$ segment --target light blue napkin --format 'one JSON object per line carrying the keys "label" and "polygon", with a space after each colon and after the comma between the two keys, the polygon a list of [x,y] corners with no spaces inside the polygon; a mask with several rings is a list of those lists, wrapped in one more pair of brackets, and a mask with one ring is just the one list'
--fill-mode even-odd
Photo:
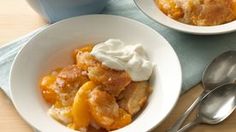
{"label": "light blue napkin", "polygon": [[9,79],[10,69],[13,61],[16,55],[23,46],[33,37],[38,33],[47,27],[47,25],[44,26],[26,35],[15,40],[11,42],[10,42],[2,47],[0,47],[0,87],[8,96],[10,95],[9,90]]}
{"label": "light blue napkin", "polygon": [[[107,14],[119,15],[131,18],[139,21],[148,25],[153,28],[158,32],[162,34],[169,42],[173,47],[178,55],[182,66],[183,74],[183,86],[182,93],[195,85],[200,82],[202,73],[206,65],[212,61],[215,57],[219,55],[223,52],[229,50],[236,49],[236,33],[232,33],[223,35],[211,36],[198,36],[181,33],[168,28],[164,27],[148,18],[140,11],[137,8],[133,2],[133,0],[111,0],[106,7],[102,13]],[[42,28],[18,40],[10,43],[6,46],[0,49],[0,87],[2,87],[6,93],[9,93],[9,86],[8,81],[9,77],[9,73],[13,58],[22,46],[34,35],[42,30]]]}

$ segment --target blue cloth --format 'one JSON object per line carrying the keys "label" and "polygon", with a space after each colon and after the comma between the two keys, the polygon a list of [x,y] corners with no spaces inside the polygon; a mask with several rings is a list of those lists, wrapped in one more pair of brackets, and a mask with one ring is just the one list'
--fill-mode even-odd
{"label": "blue cloth", "polygon": [[[102,13],[107,14],[119,15],[131,18],[146,24],[148,25],[164,36],[174,48],[180,60],[182,66],[183,74],[183,87],[182,92],[186,91],[195,85],[200,82],[202,73],[207,64],[211,62],[215,57],[228,50],[236,49],[236,33],[232,33],[223,35],[211,36],[199,36],[182,33],[173,30],[165,27],[151,20],[147,17],[140,11],[138,9],[133,2],[133,0],[110,0],[105,8]],[[11,42],[6,46],[0,49],[0,86],[8,93],[9,86],[8,84],[9,74],[9,70],[13,59],[16,54],[23,45],[34,35],[42,30],[42,28],[27,35],[16,41]]]}
{"label": "blue cloth", "polygon": [[26,35],[11,42],[0,48],[0,87],[9,97],[9,81],[10,69],[13,61],[15,57],[21,48],[34,36],[41,31],[47,27],[47,25],[44,26]]}

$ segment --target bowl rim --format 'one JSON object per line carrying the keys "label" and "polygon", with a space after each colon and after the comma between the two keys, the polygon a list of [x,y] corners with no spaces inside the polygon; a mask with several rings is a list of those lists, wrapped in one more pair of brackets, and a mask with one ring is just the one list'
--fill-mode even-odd
{"label": "bowl rim", "polygon": [[[236,31],[236,28],[227,28],[230,27],[235,27],[236,25],[236,20],[234,20],[230,22],[224,24],[211,26],[199,26],[191,25],[183,23],[171,18],[166,15],[161,11],[161,13],[163,13],[166,18],[167,16],[168,21],[171,21],[172,24],[168,24],[160,19],[156,19],[154,18],[142,8],[138,1],[142,1],[140,0],[133,0],[136,6],[140,11],[150,19],[157,23],[161,24],[161,25],[174,30],[185,33],[197,35],[216,35],[230,33]],[[158,10],[160,8],[156,5],[155,5]],[[176,26],[174,25],[178,25],[181,27]],[[233,25],[234,23],[234,26],[230,26]],[[155,0],[150,0],[153,1]]]}
{"label": "bowl rim", "polygon": [[[99,16],[104,17],[116,17],[120,19],[125,19],[125,20],[137,23],[150,30],[154,32],[162,38],[160,39],[162,39],[167,42],[166,46],[171,50],[178,64],[176,67],[176,70],[177,68],[179,72],[178,79],[179,79],[178,82],[178,90],[176,94],[176,97],[173,102],[174,102],[167,112],[167,113],[162,120],[158,123],[157,123],[150,128],[149,129],[149,130],[153,130],[155,128],[167,118],[170,113],[174,108],[177,103],[178,100],[182,89],[182,67],[180,63],[179,58],[176,53],[172,46],[169,43],[160,33],[147,25],[144,24],[136,20],[129,18],[121,16],[116,15],[100,14],[91,14],[89,15],[85,15],[68,18],[50,25],[49,26],[38,33],[25,44],[17,54],[13,61],[10,71],[10,77],[9,82],[10,90],[10,97],[13,103],[15,108],[16,108],[17,112],[24,121],[32,127],[38,130],[41,130],[39,126],[36,126],[26,119],[25,116],[21,115],[20,108],[18,108],[18,106],[14,98],[12,86],[13,71],[14,71],[16,64],[15,66],[16,61],[21,53],[22,53],[25,47],[29,44],[34,44],[30,42],[36,39],[38,35],[46,33],[48,31],[55,27],[53,26],[55,25],[69,21],[75,19],[80,19],[84,17],[94,17]],[[113,130],[116,131],[118,130]]]}

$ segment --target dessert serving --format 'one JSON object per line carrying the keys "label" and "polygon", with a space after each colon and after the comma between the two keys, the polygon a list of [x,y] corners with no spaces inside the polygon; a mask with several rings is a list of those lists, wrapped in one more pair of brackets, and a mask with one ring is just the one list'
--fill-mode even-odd
{"label": "dessert serving", "polygon": [[[174,107],[177,101],[181,91],[182,77],[181,66],[177,55],[168,41],[157,32],[149,27],[137,21],[127,18],[119,16],[99,14],[100,15],[90,15],[71,18],[52,25],[35,36],[23,47],[16,57],[12,65],[9,82],[11,98],[16,109],[24,120],[31,126],[38,131],[45,132],[68,132],[83,131],[87,130],[88,132],[97,131],[132,132],[139,131],[144,132],[153,130],[156,127],[165,119]],[[147,72],[151,70],[147,67],[152,67],[151,74],[151,78]],[[108,42],[108,37],[121,39],[120,40],[110,39]],[[134,75],[138,75],[138,77],[133,79]],[[152,4],[155,9],[156,5]]]}
{"label": "dessert serving", "polygon": [[181,22],[188,24],[200,26],[209,26],[218,25],[230,22],[236,19],[236,1],[234,0],[155,0],[155,2],[163,13],[172,18]]}
{"label": "dessert serving", "polygon": [[46,102],[50,104],[50,108],[48,112],[49,115],[64,125],[72,129],[82,131],[107,131],[119,129],[131,123],[134,118],[146,104],[150,91],[149,79],[152,73],[153,64],[148,58],[141,44],[129,45],[126,44],[120,40],[116,39],[110,39],[95,45],[89,44],[83,47],[74,50],[73,54],[74,64],[69,65],[61,68],[57,68],[41,79],[40,84],[42,95]]}

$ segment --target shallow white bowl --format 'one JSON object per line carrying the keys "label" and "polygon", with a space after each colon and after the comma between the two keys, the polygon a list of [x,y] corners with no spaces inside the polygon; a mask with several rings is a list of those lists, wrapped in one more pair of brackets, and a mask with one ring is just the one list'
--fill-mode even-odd
{"label": "shallow white bowl", "polygon": [[214,26],[195,26],[182,23],[175,20],[165,15],[158,7],[155,3],[154,0],[134,0],[134,1],[141,11],[149,17],[155,21],[163,25],[176,30],[187,33],[202,35],[206,35],[221,34],[236,31],[236,21],[233,21],[226,24]]}
{"label": "shallow white bowl", "polygon": [[157,32],[145,25],[136,21],[122,17],[107,15],[89,15],[69,19],[62,21],[51,26],[37,35],[20,51],[15,60],[11,72],[10,80],[11,96],[14,104],[17,110],[24,119],[30,124],[37,129],[44,132],[66,132],[73,131],[65,127],[47,115],[48,106],[43,99],[40,92],[38,83],[40,78],[51,70],[65,65],[72,64],[71,51],[76,48],[82,46],[87,43],[96,43],[107,40],[109,38],[117,38],[122,40],[128,44],[142,43],[150,58],[156,65],[154,73],[152,77],[152,85],[153,91],[149,98],[147,106],[139,116],[129,125],[116,131],[138,131],[142,132],[150,130],[159,124],[169,113],[174,106],[179,96],[181,89],[181,69],[179,61],[174,51],[167,41]]}

